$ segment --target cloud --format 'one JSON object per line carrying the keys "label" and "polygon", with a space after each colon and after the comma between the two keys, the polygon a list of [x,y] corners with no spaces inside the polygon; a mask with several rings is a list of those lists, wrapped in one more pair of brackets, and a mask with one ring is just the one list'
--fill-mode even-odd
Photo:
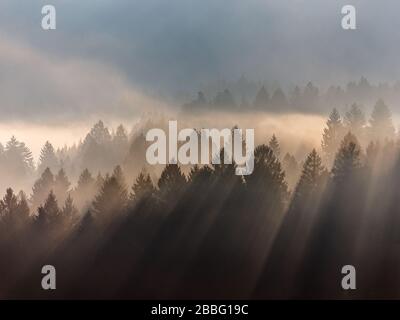
{"label": "cloud", "polygon": [[0,111],[2,115],[2,120],[8,120],[55,121],[86,120],[91,117],[98,118],[104,116],[109,116],[125,119],[137,116],[141,111],[153,108],[165,107],[165,105],[135,89],[120,71],[107,64],[76,58],[54,57],[20,42],[8,38],[2,35],[0,42]]}
{"label": "cloud", "polygon": [[[400,78],[400,68],[396,63],[400,45],[399,24],[400,3],[396,0],[367,1],[359,0],[351,1],[357,10],[357,31],[344,31],[341,27],[341,7],[349,1],[293,0],[208,0],[198,1],[176,0],[117,0],[113,1],[103,0],[83,2],[76,0],[53,0],[52,4],[56,5],[58,19],[56,32],[43,32],[40,27],[40,10],[45,1],[2,0],[0,4],[0,31],[32,49],[44,52],[53,60],[70,61],[79,69],[81,63],[91,70],[94,66],[87,66],[89,61],[96,61],[98,73],[111,71],[114,80],[108,80],[112,88],[118,81],[126,82],[135,88],[153,92],[171,93],[182,90],[194,91],[206,82],[218,79],[238,79],[242,73],[256,80],[278,81],[283,84],[314,82],[325,86],[357,79],[362,75],[373,81],[392,81]],[[68,70],[68,62],[63,71],[68,76],[76,73]],[[83,79],[91,81],[87,72]]]}

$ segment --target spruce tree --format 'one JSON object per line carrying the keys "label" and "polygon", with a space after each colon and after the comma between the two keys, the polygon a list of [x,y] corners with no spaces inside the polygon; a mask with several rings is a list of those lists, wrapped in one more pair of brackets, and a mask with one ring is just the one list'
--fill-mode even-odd
{"label": "spruce tree", "polygon": [[354,102],[348,112],[346,112],[344,121],[346,126],[346,130],[353,132],[356,136],[356,137],[360,139],[363,138],[363,130],[366,124],[366,119],[364,114],[360,107],[360,106],[355,103]]}
{"label": "spruce tree", "polygon": [[344,138],[342,142],[339,150],[336,156],[332,170],[333,177],[334,181],[339,182],[345,181],[353,175],[361,166],[361,150],[357,140],[355,136],[349,132]]}
{"label": "spruce tree", "polygon": [[72,198],[71,195],[68,195],[67,200],[66,198],[65,203],[61,211],[61,213],[64,219],[70,220],[74,219],[78,212],[77,208],[75,206]]}
{"label": "spruce tree", "polygon": [[142,171],[138,176],[133,186],[132,187],[132,191],[130,195],[130,199],[132,203],[135,203],[143,199],[147,199],[153,196],[155,189],[151,180],[150,175]]}
{"label": "spruce tree", "polygon": [[7,171],[8,175],[12,176],[14,179],[25,178],[32,174],[35,168],[34,166],[32,153],[29,149],[24,143],[19,141],[13,136],[7,143],[4,152],[4,165]]}
{"label": "spruce tree", "polygon": [[104,184],[105,180],[101,173],[102,172],[99,172],[96,178],[95,182],[95,186],[97,190],[97,191],[101,190],[101,189]]}
{"label": "spruce tree", "polygon": [[298,168],[298,164],[294,156],[289,154],[287,152],[282,161],[282,167],[285,172],[285,174],[288,184],[290,188],[294,187],[295,183],[297,182],[299,169]]}
{"label": "spruce tree", "polygon": [[301,176],[295,190],[294,195],[293,201],[295,202],[301,199],[306,200],[312,193],[320,190],[324,182],[324,178],[327,176],[327,172],[325,168],[322,164],[322,160],[314,148],[307,157],[307,158],[303,165]]}
{"label": "spruce tree", "polygon": [[280,151],[280,146],[277,138],[274,133],[270,140],[268,145],[270,149],[274,152],[275,156],[279,159],[281,150]]}
{"label": "spruce tree", "polygon": [[371,134],[370,138],[373,140],[378,140],[382,142],[387,139],[393,139],[395,135],[395,131],[392,120],[392,115],[388,107],[381,98],[376,103],[372,112],[371,117],[369,121],[370,125],[370,134]]}
{"label": "spruce tree", "polygon": [[5,219],[11,218],[16,213],[18,205],[18,200],[13,191],[11,188],[8,188],[5,195],[1,201],[0,202],[0,210],[1,216]]}
{"label": "spruce tree", "polygon": [[43,173],[43,171],[47,168],[48,168],[53,171],[57,170],[59,165],[57,157],[54,149],[52,145],[49,141],[46,141],[46,142],[41,151],[39,159],[39,163],[38,170],[39,174]]}
{"label": "spruce tree", "polygon": [[64,170],[64,169],[61,168],[55,177],[54,190],[55,195],[60,203],[64,203],[68,196],[69,190],[71,184]]}
{"label": "spruce tree", "polygon": [[18,195],[18,200],[17,213],[19,220],[23,222],[27,222],[29,218],[30,214],[30,211],[26,195],[23,191],[20,191]]}
{"label": "spruce tree", "polygon": [[288,104],[286,96],[283,91],[279,88],[275,90],[271,98],[270,103],[275,109],[282,108],[284,108],[288,106]]}
{"label": "spruce tree", "polygon": [[182,192],[186,184],[186,179],[179,166],[175,164],[168,164],[163,170],[158,183],[160,198],[167,202],[171,200],[175,200],[179,199],[179,196]]}
{"label": "spruce tree", "polygon": [[38,213],[36,217],[35,218],[35,223],[40,226],[46,226],[60,222],[60,211],[56,197],[53,192],[51,190],[43,206],[38,207]]}
{"label": "spruce tree", "polygon": [[117,180],[120,185],[124,188],[126,188],[126,181],[124,175],[124,174],[120,165],[118,165],[114,168],[113,173],[113,175]]}
{"label": "spruce tree", "polygon": [[264,109],[264,111],[267,107],[269,102],[269,95],[267,91],[263,85],[260,90],[258,92],[255,99],[254,103],[254,107],[258,109]]}
{"label": "spruce tree", "polygon": [[126,189],[120,184],[118,180],[114,175],[110,177],[106,177],[103,185],[100,190],[99,194],[95,198],[93,205],[93,213],[98,217],[104,221],[108,221],[114,216],[123,213],[126,207],[128,198]]}
{"label": "spruce tree", "polygon": [[255,198],[264,200],[269,199],[279,207],[282,208],[288,196],[287,185],[285,179],[285,173],[282,169],[281,164],[272,149],[265,145],[259,145],[254,152],[254,170],[252,174],[245,177],[246,185],[249,191]]}
{"label": "spruce tree", "polygon": [[54,177],[50,169],[46,168],[39,179],[34,183],[33,190],[31,197],[31,202],[34,210],[41,205],[42,205],[49,193],[54,187]]}
{"label": "spruce tree", "polygon": [[99,188],[96,187],[96,182],[88,169],[84,169],[79,177],[77,185],[73,192],[74,198],[76,205],[79,210],[86,209],[88,208],[96,193]]}
{"label": "spruce tree", "polygon": [[327,166],[330,166],[333,161],[338,148],[340,145],[341,140],[343,136],[343,126],[339,112],[335,109],[333,109],[326,123],[326,128],[324,128],[323,136],[321,144],[322,149]]}

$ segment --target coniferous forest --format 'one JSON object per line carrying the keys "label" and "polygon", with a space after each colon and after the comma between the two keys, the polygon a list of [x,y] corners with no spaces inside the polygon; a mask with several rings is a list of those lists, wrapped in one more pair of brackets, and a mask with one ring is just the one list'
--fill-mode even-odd
{"label": "coniferous forest", "polygon": [[[235,175],[235,164],[222,164],[183,166],[173,164],[155,167],[147,164],[144,155],[146,150],[145,129],[154,126],[150,120],[131,134],[121,125],[115,130],[109,130],[102,121],[97,122],[80,144],[56,149],[49,140],[43,145],[37,166],[27,145],[13,137],[0,149],[0,176],[6,189],[0,204],[0,298],[185,298],[237,298],[399,298],[400,270],[400,146],[389,106],[379,98],[368,115],[360,104],[354,103],[342,114],[335,108],[328,114],[318,147],[307,151],[304,158],[297,158],[285,150],[278,134],[262,137],[254,152],[254,173],[246,176]],[[44,291],[40,286],[42,265],[54,265],[57,271],[57,291]],[[341,267],[352,264],[357,270],[357,291],[348,292],[341,289]],[[33,181],[23,192],[6,186],[24,186]]]}

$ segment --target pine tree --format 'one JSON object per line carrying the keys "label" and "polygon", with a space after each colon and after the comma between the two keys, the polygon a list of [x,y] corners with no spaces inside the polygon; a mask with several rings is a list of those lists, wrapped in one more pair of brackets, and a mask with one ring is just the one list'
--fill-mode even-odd
{"label": "pine tree", "polygon": [[17,208],[17,214],[20,221],[25,222],[29,219],[30,213],[30,211],[26,195],[23,191],[20,191],[18,195],[18,200],[19,200]]}
{"label": "pine tree", "polygon": [[302,97],[300,88],[297,86],[296,86],[291,93],[290,98],[290,104],[291,104],[293,108],[303,107],[302,102]]}
{"label": "pine tree", "polygon": [[128,141],[128,138],[126,130],[122,124],[120,124],[117,128],[116,132],[113,138],[113,143],[121,148],[125,149],[127,145]]}
{"label": "pine tree", "polygon": [[280,151],[280,146],[277,138],[274,133],[270,140],[268,145],[270,149],[274,152],[275,156],[279,159],[281,150]]}
{"label": "pine tree", "polygon": [[301,176],[295,190],[293,201],[295,202],[300,200],[298,199],[307,199],[312,193],[320,190],[324,182],[324,178],[327,176],[327,172],[322,164],[322,160],[314,148],[311,153],[307,157],[306,161],[304,163]]}
{"label": "pine tree", "polygon": [[168,164],[163,170],[158,183],[160,198],[167,202],[170,200],[175,200],[179,199],[179,196],[182,192],[186,184],[186,179],[179,166],[175,164]]}
{"label": "pine tree", "polygon": [[197,97],[189,103],[185,104],[184,107],[188,109],[198,109],[203,108],[207,106],[207,101],[203,92],[201,91],[200,91],[197,93]]}
{"label": "pine tree", "polygon": [[363,130],[366,124],[366,119],[364,114],[360,107],[359,107],[356,103],[352,104],[351,108],[347,113],[346,111],[344,122],[345,120],[346,129],[349,131],[353,132],[356,136],[356,137],[361,138],[363,137]]}
{"label": "pine tree", "polygon": [[213,172],[211,168],[207,165],[200,167],[198,165],[194,165],[193,168],[192,166],[188,175],[188,181],[192,183],[195,183],[203,181],[209,181],[212,177]]}
{"label": "pine tree", "polygon": [[6,190],[6,194],[0,202],[0,212],[3,219],[8,219],[12,217],[16,213],[18,205],[18,200],[13,191],[10,187]]}
{"label": "pine tree", "polygon": [[35,218],[35,222],[36,224],[41,226],[45,226],[53,224],[60,222],[60,211],[56,197],[53,192],[51,190],[43,206],[39,207],[38,210],[38,214]]}
{"label": "pine tree", "polygon": [[283,91],[279,88],[275,90],[271,98],[270,103],[273,107],[274,106],[276,110],[279,106],[281,108],[283,107],[287,107],[288,104],[287,99]]}
{"label": "pine tree", "polygon": [[114,168],[113,173],[113,177],[115,177],[120,185],[124,188],[126,189],[126,182],[122,169],[120,165],[118,165]]}
{"label": "pine tree", "polygon": [[46,141],[46,142],[42,149],[41,150],[39,161],[38,171],[41,175],[46,168],[48,168],[53,171],[57,170],[59,165],[58,160],[56,156],[55,151],[52,145],[49,141]]}
{"label": "pine tree", "polygon": [[94,185],[95,181],[92,176],[92,175],[88,169],[84,169],[81,174],[78,180],[77,187],[78,188],[86,189],[89,185],[91,187]]}
{"label": "pine tree", "polygon": [[104,184],[105,180],[101,173],[102,172],[99,172],[96,178],[95,185],[95,189],[96,187],[97,191],[101,190],[101,189]]}
{"label": "pine tree", "polygon": [[101,120],[99,122],[94,125],[90,132],[86,137],[84,141],[80,147],[80,152],[82,159],[82,163],[84,167],[90,167],[94,170],[108,170],[109,166],[115,159],[115,154],[109,150],[112,146],[112,137],[108,129]]}
{"label": "pine tree", "polygon": [[153,196],[155,189],[151,180],[150,175],[142,171],[137,178],[133,186],[132,187],[132,191],[130,195],[130,199],[132,203],[138,202],[139,201],[143,199],[147,199]]}
{"label": "pine tree", "polygon": [[4,152],[4,165],[7,171],[7,173],[15,179],[21,178],[25,178],[34,172],[34,168],[33,157],[31,152],[27,146],[23,142],[19,142],[13,135],[7,143]]}
{"label": "pine tree", "polygon": [[126,207],[127,201],[127,192],[125,188],[120,184],[118,180],[114,175],[110,177],[106,177],[105,181],[99,193],[95,198],[93,205],[93,212],[100,218],[104,221],[108,221],[114,216],[123,213]]}
{"label": "pine tree", "polygon": [[89,134],[94,140],[98,145],[105,144],[111,142],[112,138],[107,127],[105,127],[104,123],[100,120],[94,125]]}
{"label": "pine tree", "polygon": [[282,167],[285,172],[285,174],[289,187],[292,188],[295,184],[298,178],[298,164],[294,156],[293,156],[288,153],[287,152],[282,161]]}
{"label": "pine tree", "polygon": [[49,193],[54,187],[54,177],[50,169],[46,168],[39,179],[36,181],[33,187],[33,191],[31,197],[31,202],[34,210],[42,204],[45,200]]}
{"label": "pine tree", "polygon": [[366,149],[366,165],[370,167],[373,167],[376,163],[378,156],[379,153],[381,149],[379,141],[373,142],[375,141],[371,141],[368,145]]}
{"label": "pine tree", "polygon": [[319,92],[318,88],[314,86],[314,85],[310,82],[309,81],[304,90],[304,91],[302,99],[303,101],[303,105],[308,107],[308,108],[312,110],[313,109],[317,106],[319,94]]}
{"label": "pine tree", "polygon": [[382,143],[386,139],[393,139],[395,134],[395,130],[393,125],[391,112],[387,106],[381,98],[376,103],[372,112],[371,117],[369,121],[370,125],[371,139],[376,140],[380,140]]}
{"label": "pine tree", "polygon": [[117,127],[117,129],[115,134],[113,137],[112,144],[114,156],[114,163],[119,163],[122,161],[128,150],[128,138],[127,133],[123,125],[122,124]]}
{"label": "pine tree", "polygon": [[218,107],[225,108],[230,108],[235,107],[236,104],[235,103],[234,98],[230,90],[226,89],[222,92],[218,92],[214,100],[214,105]]}
{"label": "pine tree", "polygon": [[55,195],[60,202],[61,203],[65,202],[67,198],[69,191],[70,186],[71,184],[64,170],[64,169],[61,168],[55,178],[54,189],[54,191]]}
{"label": "pine tree", "polygon": [[[73,193],[76,205],[79,210],[86,209],[88,208],[96,193],[100,188],[96,188],[96,182],[88,169],[82,170],[82,172],[78,180],[77,186],[74,190]],[[105,182],[103,181],[101,184]]]}
{"label": "pine tree", "polygon": [[254,103],[254,107],[260,109],[264,109],[264,111],[267,107],[269,102],[269,95],[267,91],[263,85],[260,90],[258,92],[255,99]]}
{"label": "pine tree", "polygon": [[285,173],[282,169],[281,165],[275,154],[271,148],[263,144],[257,147],[254,152],[254,170],[252,174],[245,177],[246,185],[251,195],[256,198],[265,201],[269,199],[279,207],[282,208],[288,196],[287,187],[285,180]]}
{"label": "pine tree", "polygon": [[335,109],[333,109],[326,123],[326,128],[324,129],[323,136],[321,144],[322,150],[324,154],[326,165],[330,166],[333,161],[343,135],[343,126],[339,112]]}
{"label": "pine tree", "polygon": [[124,162],[124,169],[132,176],[137,176],[140,172],[147,164],[145,154],[146,154],[147,144],[145,136],[142,134],[140,134],[135,137],[130,145],[128,153]]}
{"label": "pine tree", "polygon": [[356,137],[349,132],[344,138],[342,142],[339,150],[336,156],[332,170],[333,178],[335,182],[341,182],[345,181],[355,173],[361,166],[361,150]]}
{"label": "pine tree", "polygon": [[7,188],[5,197],[0,201],[0,214],[1,222],[8,228],[13,229],[24,225],[28,221],[30,212],[29,209],[25,194],[21,191],[17,197],[11,188]]}
{"label": "pine tree", "polygon": [[78,211],[74,204],[73,200],[70,194],[67,198],[65,201],[64,207],[62,208],[61,213],[64,219],[71,220],[78,214]]}

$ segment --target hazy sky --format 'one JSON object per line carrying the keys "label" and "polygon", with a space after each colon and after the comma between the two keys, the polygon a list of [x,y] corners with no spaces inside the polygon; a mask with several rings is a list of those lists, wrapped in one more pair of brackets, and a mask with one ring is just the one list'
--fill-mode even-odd
{"label": "hazy sky", "polygon": [[[138,111],[158,105],[151,96],[185,90],[195,91],[201,84],[218,79],[235,79],[244,73],[250,79],[278,81],[283,84],[312,82],[324,85],[358,79],[362,74],[372,81],[392,81],[400,79],[400,66],[397,62],[400,55],[400,2],[396,0],[359,0],[345,1],[323,0],[204,0],[200,1],[178,0],[98,0],[94,1],[62,0],[43,1],[35,0],[0,0],[0,109],[3,119],[39,121],[66,119],[84,120],[95,115],[110,114],[124,118],[136,115]],[[357,9],[357,31],[346,31],[341,28],[341,6],[352,3]],[[41,27],[41,6],[52,3],[57,11],[57,31],[43,31]]]}

